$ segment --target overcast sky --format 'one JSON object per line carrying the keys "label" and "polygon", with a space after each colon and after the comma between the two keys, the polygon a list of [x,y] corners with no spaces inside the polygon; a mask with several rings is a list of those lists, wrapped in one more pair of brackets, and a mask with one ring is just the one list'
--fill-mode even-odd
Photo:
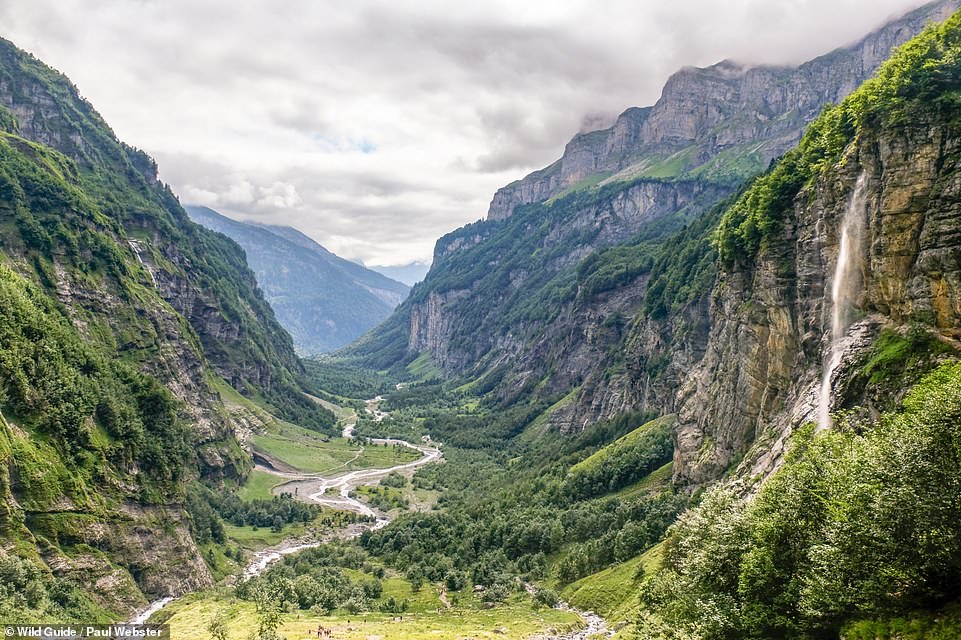
{"label": "overcast sky", "polygon": [[185,204],[205,204],[235,218],[295,226],[341,256],[371,264],[394,265],[429,259],[437,237],[483,216],[495,189],[555,160],[570,137],[587,123],[604,123],[625,108],[654,103],[667,76],[683,65],[705,66],[725,58],[762,63],[797,63],[858,39],[886,19],[923,3],[911,0],[551,0],[547,1],[265,0],[0,0],[0,33],[69,76],[125,141],[157,157],[161,174]]}

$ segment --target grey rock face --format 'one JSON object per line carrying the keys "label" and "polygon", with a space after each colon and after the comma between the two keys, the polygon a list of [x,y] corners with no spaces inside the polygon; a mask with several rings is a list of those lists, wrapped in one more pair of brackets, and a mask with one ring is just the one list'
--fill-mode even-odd
{"label": "grey rock face", "polygon": [[819,181],[810,191],[801,192],[779,238],[763,251],[753,267],[722,274],[711,300],[712,329],[704,357],[678,393],[675,468],[678,478],[695,483],[711,481],[733,461],[746,455],[753,474],[766,474],[779,463],[779,454],[750,449],[758,441],[783,443],[794,428],[816,419],[816,389],[823,363],[831,272],[836,261],[840,223],[859,172],[866,173],[867,241],[861,264],[865,281],[858,306],[865,319],[851,328],[844,363],[837,374],[837,382],[847,376],[853,359],[884,326],[903,327],[914,322],[929,326],[947,340],[958,340],[961,328],[961,131],[933,123],[918,123],[859,139],[844,168]]}
{"label": "grey rock face", "polygon": [[[409,314],[409,351],[414,352],[428,351],[437,363],[450,373],[461,373],[484,358],[486,367],[506,362],[520,378],[516,385],[540,375],[549,362],[556,377],[550,384],[560,390],[567,383],[577,384],[600,361],[596,352],[604,350],[612,331],[600,327],[608,317],[637,305],[644,295],[644,287],[595,307],[582,303],[564,306],[546,324],[525,323],[516,325],[506,334],[496,335],[492,326],[508,313],[513,296],[536,295],[530,284],[532,273],[526,264],[518,263],[494,298],[478,293],[473,287],[429,292],[422,300],[411,303]],[[575,265],[593,250],[623,242],[654,221],[682,210],[689,210],[692,216],[731,192],[731,188],[694,181],[665,182],[652,180],[637,183],[602,200],[594,202],[561,219],[549,218],[537,227],[518,229],[517,243],[531,242],[545,251],[560,244],[566,248],[546,267],[541,267],[537,275],[556,274]],[[487,222],[479,228],[470,228],[438,242],[433,273],[444,273],[447,258],[457,251],[462,257],[481,256],[492,231]],[[485,314],[480,331],[467,326],[478,308]],[[424,284],[430,286],[433,280],[430,275]]]}
{"label": "grey rock face", "polygon": [[[661,97],[652,107],[627,109],[610,128],[574,136],[559,161],[497,191],[490,205],[488,219],[499,220],[508,217],[517,205],[543,201],[589,177],[599,174],[614,174],[609,180],[645,174],[657,162],[676,154],[669,169],[659,168],[679,175],[712,167],[711,171],[729,177],[747,177],[751,168],[760,169],[795,145],[805,126],[826,104],[838,102],[873,74],[894,48],[918,33],[928,23],[944,20],[961,4],[956,0],[942,0],[924,6],[876,30],[858,42],[795,67],[745,66],[728,60],[706,68],[687,67],[674,74],[664,86]],[[745,169],[714,167],[710,162],[724,152],[724,163],[751,162]]]}

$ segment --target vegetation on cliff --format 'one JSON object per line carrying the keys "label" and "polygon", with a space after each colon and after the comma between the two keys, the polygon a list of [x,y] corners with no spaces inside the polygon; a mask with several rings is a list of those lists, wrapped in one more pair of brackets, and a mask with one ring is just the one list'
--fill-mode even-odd
{"label": "vegetation on cliff", "polygon": [[699,507],[685,514],[668,534],[663,569],[646,584],[641,597],[650,609],[641,627],[665,636],[704,638],[835,637],[843,625],[853,619],[883,617],[915,610],[936,610],[961,596],[957,577],[961,572],[961,472],[957,462],[961,453],[961,365],[952,361],[926,376],[908,395],[901,410],[888,413],[874,424],[845,423],[835,432],[795,434],[792,453],[781,471],[764,484],[754,501],[743,501],[736,489],[722,488],[710,492]]}
{"label": "vegetation on cliff", "polygon": [[838,105],[829,107],[808,127],[797,149],[790,151],[765,175],[757,179],[752,186],[723,216],[715,236],[715,242],[722,265],[729,268],[738,263],[750,264],[757,253],[771,235],[777,233],[800,191],[823,173],[836,165],[850,142],[864,130],[898,126],[930,116],[944,123],[957,123],[961,105],[961,15],[956,13],[944,23],[931,26],[898,49],[876,74]]}

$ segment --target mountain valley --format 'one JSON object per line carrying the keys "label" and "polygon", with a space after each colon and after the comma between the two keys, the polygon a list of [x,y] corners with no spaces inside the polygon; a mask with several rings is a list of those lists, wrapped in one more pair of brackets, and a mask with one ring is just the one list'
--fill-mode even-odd
{"label": "mountain valley", "polygon": [[131,622],[169,625],[171,639],[433,638],[759,640],[763,639],[926,640],[961,636],[961,0],[937,0],[893,19],[855,43],[796,66],[747,66],[729,61],[675,72],[652,107],[626,109],[609,128],[577,134],[556,162],[496,191],[486,217],[439,238],[427,276],[411,288],[338,257],[293,228],[240,223],[203,207],[182,207],[148,155],[123,143],[66,77],[6,40],[0,40],[0,620],[4,625]]}

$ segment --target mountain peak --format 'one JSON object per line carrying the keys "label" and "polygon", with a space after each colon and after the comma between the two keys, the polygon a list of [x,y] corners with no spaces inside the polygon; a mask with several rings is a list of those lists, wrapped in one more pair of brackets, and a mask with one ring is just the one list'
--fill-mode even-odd
{"label": "mountain peak", "polygon": [[509,216],[518,205],[546,201],[555,195],[615,182],[649,178],[693,177],[729,184],[736,183],[762,170],[798,142],[806,123],[813,119],[825,104],[838,102],[866,80],[900,43],[904,43],[929,23],[943,20],[961,5],[959,0],[937,0],[895,18],[854,43],[795,66],[754,65],[726,59],[707,67],[684,67],[668,77],[658,101],[652,107],[627,109],[613,127],[576,136],[566,145],[563,157],[554,163],[498,190],[491,201],[487,219],[501,220]]}
{"label": "mountain peak", "polygon": [[385,318],[407,295],[410,288],[377,272],[337,256],[298,230],[288,226],[269,225],[236,221],[207,207],[187,206],[186,211],[195,222],[230,237],[243,248],[260,287],[284,328],[292,335],[298,354],[315,355],[335,350],[351,342]]}

